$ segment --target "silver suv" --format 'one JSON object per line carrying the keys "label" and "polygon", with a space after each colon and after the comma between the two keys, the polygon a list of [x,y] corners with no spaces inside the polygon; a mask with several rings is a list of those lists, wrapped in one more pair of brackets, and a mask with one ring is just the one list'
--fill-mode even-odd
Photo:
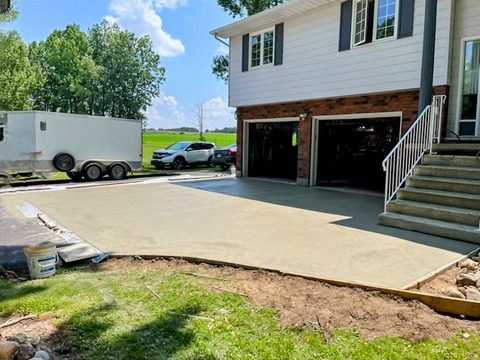
{"label": "silver suv", "polygon": [[169,146],[167,148],[154,151],[151,161],[152,166],[153,165],[158,169],[170,166],[174,169],[184,168],[187,165],[196,165],[200,164],[211,165],[213,158],[214,150],[216,147],[214,143],[184,141],[186,142],[179,142]]}

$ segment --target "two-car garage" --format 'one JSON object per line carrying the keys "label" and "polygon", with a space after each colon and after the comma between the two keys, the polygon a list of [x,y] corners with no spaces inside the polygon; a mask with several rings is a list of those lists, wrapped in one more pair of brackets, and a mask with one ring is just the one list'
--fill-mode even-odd
{"label": "two-car garage", "polygon": [[312,186],[336,186],[382,190],[384,185],[384,175],[381,164],[383,160],[398,142],[401,126],[401,113],[385,114],[343,115],[332,117],[321,116],[312,118],[310,154],[299,154],[299,130],[300,120],[290,118],[284,119],[253,120],[244,122],[243,137],[244,151],[242,155],[243,169],[243,176],[276,179],[297,179],[299,155],[310,159],[310,167],[308,183]]}

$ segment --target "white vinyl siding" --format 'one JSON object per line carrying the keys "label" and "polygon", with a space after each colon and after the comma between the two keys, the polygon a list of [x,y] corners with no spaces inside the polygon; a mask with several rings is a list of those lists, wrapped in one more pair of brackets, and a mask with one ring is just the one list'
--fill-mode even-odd
{"label": "white vinyl siding", "polygon": [[[449,99],[449,105],[448,128],[458,134],[459,132],[459,126],[458,122],[461,117],[461,113],[462,109],[461,102],[462,97],[461,90],[463,67],[462,61],[464,56],[464,43],[469,40],[480,39],[480,8],[478,0],[460,0],[455,2],[456,3],[454,12],[453,27],[452,51],[451,56],[450,78],[449,85],[451,85]],[[477,136],[480,136],[479,128],[477,130]],[[452,137],[451,133],[446,135]]]}
{"label": "white vinyl siding", "polygon": [[[374,93],[419,88],[422,53],[425,0],[417,0],[415,4],[414,31],[413,36],[389,41],[367,44],[342,52],[338,51],[339,37],[340,1],[319,7],[315,10],[285,20],[284,51],[283,65],[279,67],[270,66],[247,72],[241,73],[242,50],[242,37],[236,36],[231,38],[230,106],[244,106]],[[450,0],[438,0],[438,19],[434,85],[447,85],[450,26]]]}

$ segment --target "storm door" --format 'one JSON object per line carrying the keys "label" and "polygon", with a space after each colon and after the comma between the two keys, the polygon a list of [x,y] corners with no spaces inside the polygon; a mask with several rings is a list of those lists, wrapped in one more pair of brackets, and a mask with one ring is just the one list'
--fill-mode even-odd
{"label": "storm door", "polygon": [[463,75],[462,73],[463,84],[462,84],[458,130],[458,135],[466,137],[480,136],[480,39],[465,41],[464,44],[464,49],[462,69]]}

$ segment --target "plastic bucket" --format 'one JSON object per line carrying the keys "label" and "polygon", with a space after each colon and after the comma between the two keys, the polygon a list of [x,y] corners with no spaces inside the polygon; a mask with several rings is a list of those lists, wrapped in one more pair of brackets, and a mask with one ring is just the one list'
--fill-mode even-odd
{"label": "plastic bucket", "polygon": [[32,246],[28,246],[24,248],[24,253],[27,259],[27,263],[31,279],[37,279],[49,277],[56,273],[56,265],[58,262],[58,256],[55,245],[50,243],[43,243],[38,245]]}

